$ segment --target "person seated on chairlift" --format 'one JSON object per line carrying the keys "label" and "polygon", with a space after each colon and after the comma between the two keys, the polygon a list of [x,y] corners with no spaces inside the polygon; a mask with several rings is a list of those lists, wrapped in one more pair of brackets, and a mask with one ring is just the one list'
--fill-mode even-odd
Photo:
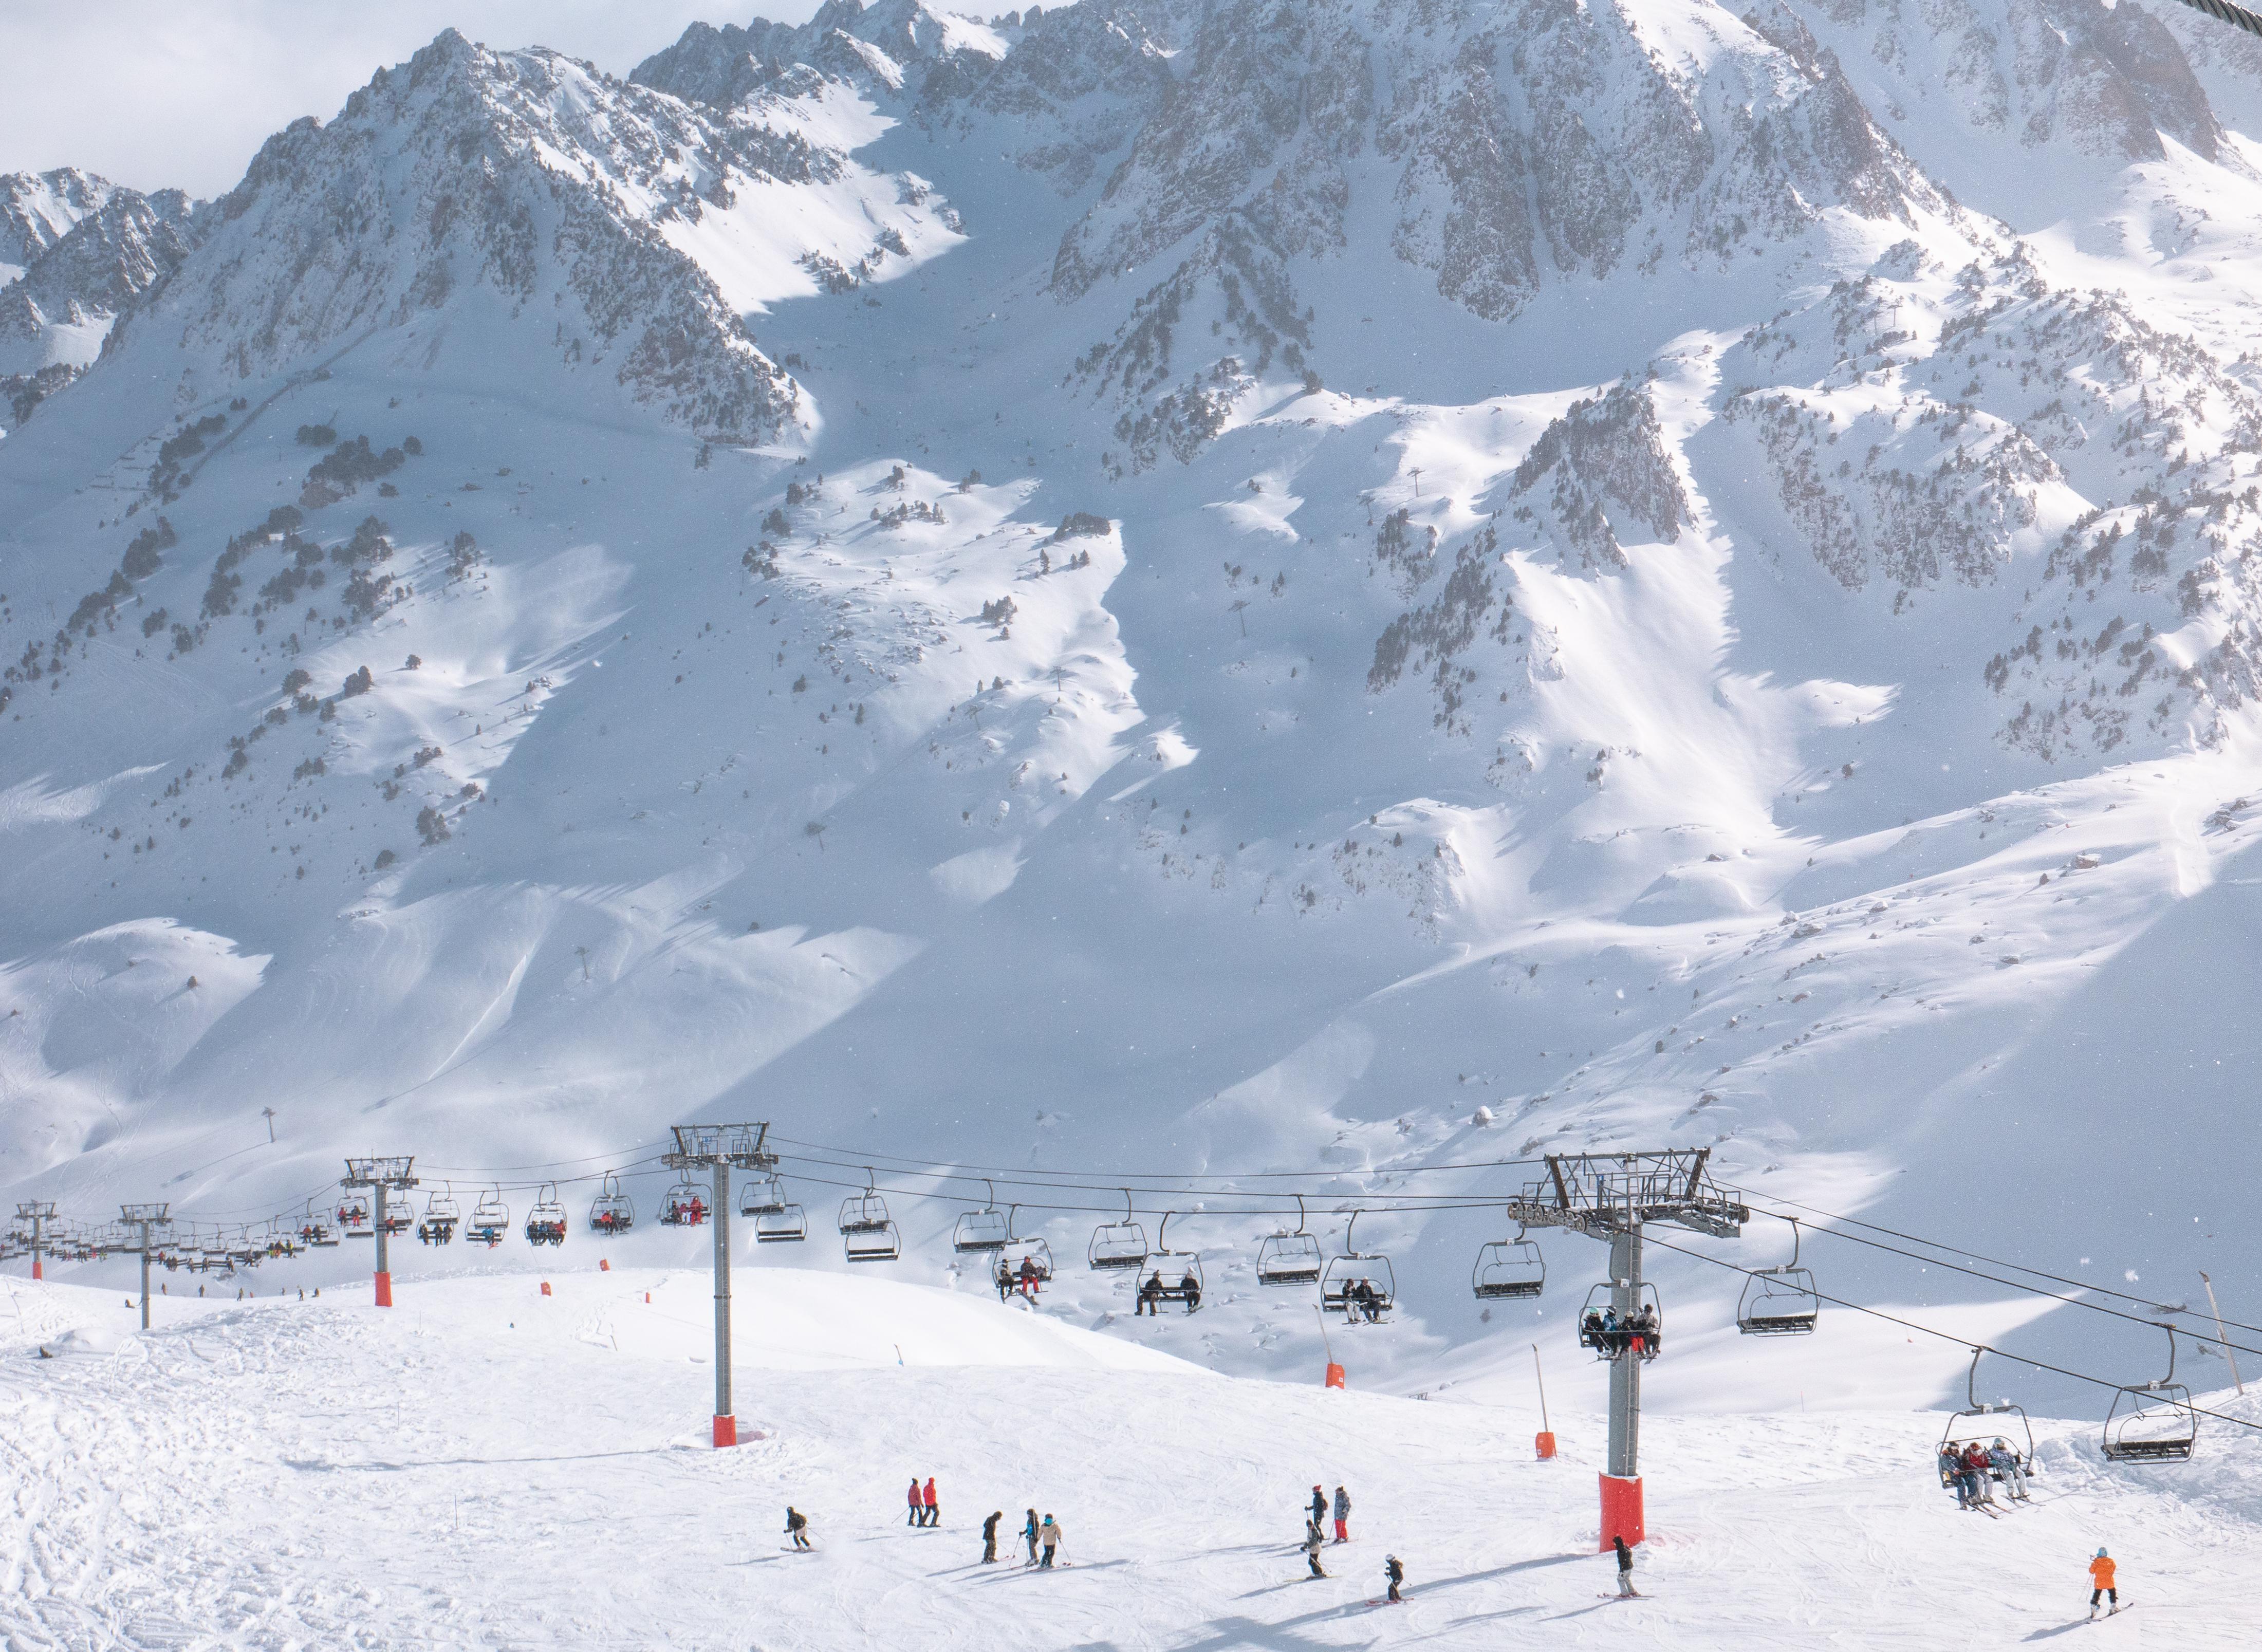
{"label": "person seated on chairlift", "polygon": [[1178,1289],[1185,1307],[1185,1310],[1189,1315],[1199,1308],[1201,1295],[1200,1288],[1190,1270],[1182,1275]]}
{"label": "person seated on chairlift", "polygon": [[1038,1287],[1040,1277],[1036,1264],[1032,1257],[1024,1257],[1020,1263],[1018,1278],[1019,1288],[1025,1297],[1033,1300]]}
{"label": "person seated on chairlift", "polygon": [[1142,1313],[1151,1316],[1159,1313],[1157,1305],[1163,1291],[1158,1270],[1142,1284],[1137,1294],[1137,1305],[1134,1316]]}

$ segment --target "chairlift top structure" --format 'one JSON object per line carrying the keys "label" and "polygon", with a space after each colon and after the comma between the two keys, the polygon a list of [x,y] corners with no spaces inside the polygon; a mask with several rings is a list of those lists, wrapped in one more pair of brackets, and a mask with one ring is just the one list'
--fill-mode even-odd
{"label": "chairlift top structure", "polygon": [[1356,1221],[1363,1210],[1354,1209],[1346,1226],[1344,1252],[1328,1260],[1322,1280],[1322,1303],[1325,1308],[1344,1309],[1355,1299],[1363,1306],[1371,1303],[1378,1314],[1387,1311],[1395,1302],[1394,1272],[1387,1255],[1382,1252],[1365,1253],[1356,1251],[1354,1240]]}
{"label": "chairlift top structure", "polygon": [[724,1124],[680,1125],[671,1128],[676,1148],[662,1159],[666,1168],[681,1172],[726,1164],[740,1170],[774,1171],[779,1157],[768,1149],[767,1136],[769,1125],[766,1121]]}
{"label": "chairlift top structure", "polygon": [[2123,1386],[2116,1395],[2103,1428],[2100,1447],[2106,1460],[2115,1462],[2180,1462],[2189,1461],[2194,1453],[2200,1420],[2186,1385],[2175,1381],[2175,1333],[2172,1325],[2160,1324],[2170,1344],[2170,1360],[2165,1376],[2142,1384]]}
{"label": "chairlift top structure", "polygon": [[2001,1438],[2014,1450],[2021,1450],[2023,1461],[2033,1461],[2034,1442],[2030,1424],[2024,1409],[2006,1398],[1992,1403],[1979,1401],[1976,1389],[1976,1373],[1980,1358],[1990,1349],[1975,1345],[1967,1377],[1967,1408],[1951,1414],[1941,1438],[1941,1447],[1963,1447],[1976,1443],[1985,1446]]}
{"label": "chairlift top structure", "polygon": [[1672,1223],[1713,1237],[1736,1238],[1751,1216],[1748,1207],[1725,1195],[1708,1177],[1709,1149],[1546,1156],[1547,1175],[1531,1183],[1507,1206],[1508,1216],[1529,1228],[1560,1227],[1603,1238],[1652,1223]]}
{"label": "chairlift top structure", "polygon": [[1480,1246],[1472,1274],[1473,1295],[1479,1300],[1526,1300],[1542,1295],[1545,1279],[1545,1261],[1537,1243],[1527,1238],[1522,1223],[1514,1239],[1488,1242]]}
{"label": "chairlift top structure", "polygon": [[984,1181],[990,1195],[983,1208],[962,1213],[954,1223],[953,1251],[962,1254],[1001,1251],[1012,1237],[1010,1214],[998,1211],[994,1203],[994,1184]]}
{"label": "chairlift top structure", "polygon": [[1817,1329],[1820,1303],[1811,1270],[1799,1266],[1800,1230],[1797,1218],[1791,1217],[1795,1249],[1790,1263],[1782,1266],[1750,1271],[1739,1302],[1737,1323],[1740,1334],[1763,1336],[1810,1334]]}
{"label": "chairlift top structure", "polygon": [[1096,1226],[1086,1252],[1088,1266],[1096,1272],[1142,1269],[1149,1253],[1144,1227],[1135,1219],[1129,1191],[1125,1189],[1126,1216],[1122,1223],[1104,1223]]}
{"label": "chairlift top structure", "polygon": [[1257,1280],[1263,1286],[1293,1287],[1317,1283],[1323,1269],[1323,1258],[1318,1240],[1307,1231],[1307,1217],[1302,1194],[1295,1194],[1299,1208],[1299,1224],[1293,1233],[1283,1228],[1261,1241],[1256,1265]]}

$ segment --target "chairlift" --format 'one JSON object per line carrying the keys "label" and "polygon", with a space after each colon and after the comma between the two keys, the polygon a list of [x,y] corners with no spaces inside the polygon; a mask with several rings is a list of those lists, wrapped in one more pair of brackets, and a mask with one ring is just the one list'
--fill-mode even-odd
{"label": "chairlift", "polygon": [[898,1259],[901,1252],[899,1234],[883,1200],[874,1187],[870,1167],[867,1167],[867,1189],[843,1201],[837,1223],[843,1238],[846,1259],[851,1263],[890,1262]]}
{"label": "chairlift", "polygon": [[568,1222],[563,1204],[557,1199],[554,1183],[544,1183],[537,1200],[529,1212],[523,1231],[528,1243],[537,1247],[545,1244],[561,1247],[566,1234]]}
{"label": "chairlift", "polygon": [[1142,1270],[1146,1275],[1137,1289],[1139,1306],[1149,1313],[1157,1312],[1162,1301],[1178,1301],[1189,1315],[1201,1308],[1207,1284],[1197,1251],[1174,1251],[1168,1246],[1167,1223],[1176,1212],[1165,1212],[1158,1229],[1158,1247],[1146,1257]]}
{"label": "chairlift", "polygon": [[1473,1270],[1473,1294],[1480,1300],[1538,1298],[1543,1293],[1545,1276],[1545,1260],[1536,1242],[1528,1239],[1524,1224],[1520,1222],[1515,1239],[1489,1242],[1481,1245]]}
{"label": "chairlift", "polygon": [[340,1202],[335,1212],[338,1225],[346,1237],[366,1238],[373,1237],[374,1230],[369,1201],[358,1192],[349,1193]]}
{"label": "chairlift", "polygon": [[1817,1327],[1820,1303],[1811,1271],[1797,1266],[1801,1242],[1798,1219],[1788,1218],[1793,1229],[1794,1248],[1791,1262],[1782,1266],[1751,1271],[1739,1302],[1737,1323],[1740,1332],[1746,1335],[1790,1335],[1812,1333]]}
{"label": "chairlift", "polygon": [[802,1242],[807,1237],[807,1222],[803,1207],[789,1200],[784,1182],[773,1174],[764,1179],[771,1185],[767,1197],[774,1199],[776,1202],[754,1212],[755,1237],[758,1244]]}
{"label": "chairlift", "polygon": [[760,1172],[750,1176],[739,1187],[737,1212],[743,1216],[759,1217],[781,1212],[788,1207],[783,1185],[780,1178],[774,1172]]}
{"label": "chairlift", "polygon": [[2174,1381],[2175,1340],[2173,1326],[2161,1324],[2170,1342],[2170,1364],[2165,1378],[2119,1389],[2105,1422],[2100,1445],[2103,1456],[2114,1462],[2186,1462],[2194,1454],[2199,1420],[2187,1386]]}
{"label": "chairlift", "polygon": [[1350,1323],[1378,1323],[1394,1303],[1394,1273],[1387,1254],[1358,1252],[1351,1242],[1357,1218],[1362,1211],[1354,1209],[1347,1224],[1344,1252],[1328,1260],[1322,1280],[1322,1307],[1344,1311]]}
{"label": "chairlift", "polygon": [[872,1170],[867,1166],[868,1187],[860,1193],[851,1194],[841,1202],[837,1223],[838,1230],[846,1237],[861,1233],[876,1233],[882,1230],[893,1230],[886,1201],[875,1189]]}
{"label": "chairlift", "polygon": [[607,1172],[602,1179],[600,1193],[593,1201],[588,1217],[590,1230],[608,1237],[616,1237],[632,1230],[636,1218],[633,1202],[621,1189],[616,1173]]}
{"label": "chairlift", "polygon": [[957,1217],[954,1229],[953,1249],[961,1254],[1002,1251],[1012,1237],[1010,1215],[997,1211],[994,1202],[994,1185],[984,1181],[990,1191],[988,1201],[983,1208],[964,1212]]}
{"label": "chairlift", "polygon": [[1055,1266],[1048,1242],[1042,1237],[1019,1237],[1013,1234],[1013,1220],[1019,1206],[1012,1206],[1006,1215],[1006,1241],[997,1250],[993,1275],[1003,1291],[1019,1288],[1031,1294],[1051,1281]]}
{"label": "chairlift", "polygon": [[1654,1285],[1645,1282],[1638,1288],[1635,1308],[1624,1318],[1618,1317],[1614,1301],[1615,1283],[1607,1280],[1591,1288],[1579,1318],[1579,1340],[1602,1360],[1615,1362],[1632,1355],[1646,1361],[1654,1360],[1660,1348],[1662,1327],[1662,1308]]}
{"label": "chairlift", "polygon": [[1999,1437],[2008,1441],[2013,1428],[2024,1445],[2021,1463],[2030,1466],[2034,1457],[2034,1439],[2026,1410],[2006,1398],[1992,1403],[1979,1401],[1976,1392],[1976,1372],[1980,1358],[1989,1349],[1975,1345],[1971,1364],[1967,1374],[1967,1408],[1952,1414],[1942,1434],[1941,1446],[1962,1448],[1975,1443],[1985,1446]]}
{"label": "chairlift", "polygon": [[468,1242],[481,1244],[492,1249],[501,1242],[510,1224],[510,1211],[501,1196],[498,1186],[477,1201],[465,1232]]}
{"label": "chairlift", "polygon": [[390,1237],[407,1231],[411,1224],[411,1216],[405,1201],[388,1201],[382,1224],[385,1235]]}
{"label": "chairlift", "polygon": [[1324,1264],[1318,1239],[1306,1231],[1307,1221],[1303,1196],[1295,1194],[1299,1207],[1299,1225],[1293,1233],[1282,1229],[1261,1241],[1256,1265],[1257,1278],[1261,1286],[1296,1287],[1318,1282]]}
{"label": "chairlift", "polygon": [[668,1189],[664,1198],[661,1221],[664,1225],[677,1227],[696,1227],[704,1224],[710,1213],[706,1193],[687,1175]]}
{"label": "chairlift", "polygon": [[1115,1271],[1142,1268],[1149,1253],[1143,1226],[1135,1220],[1131,1207],[1131,1194],[1125,1189],[1127,1213],[1122,1223],[1106,1223],[1097,1225],[1088,1246],[1087,1266],[1095,1271]]}
{"label": "chairlift", "polygon": [[316,1214],[310,1198],[299,1231],[299,1237],[311,1247],[330,1247],[339,1244],[339,1235],[328,1219]]}

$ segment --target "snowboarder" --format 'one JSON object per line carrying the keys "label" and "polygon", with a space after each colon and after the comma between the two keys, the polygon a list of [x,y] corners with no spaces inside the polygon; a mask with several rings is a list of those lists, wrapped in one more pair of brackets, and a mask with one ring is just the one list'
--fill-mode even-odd
{"label": "snowboarder", "polygon": [[1024,1565],[1034,1568],[1038,1562],[1038,1549],[1041,1530],[1037,1511],[1033,1508],[1027,1510],[1027,1522],[1022,1534],[1027,1546],[1027,1559]]}
{"label": "snowboarder", "polygon": [[2107,1615],[2115,1614],[2120,1609],[2115,1581],[2116,1567],[2105,1547],[2100,1547],[2087,1569],[2093,1584],[2090,1603],[2090,1614],[2093,1620],[2097,1614],[2100,1595],[2109,1598],[2111,1604]]}
{"label": "snowboarder", "polygon": [[807,1519],[789,1504],[786,1531],[791,1535],[794,1546],[797,1550],[808,1550],[811,1547],[806,1534]]}
{"label": "snowboarder", "polygon": [[918,1477],[914,1475],[911,1481],[908,1495],[908,1510],[907,1526],[918,1526],[923,1524],[923,1506]]}
{"label": "snowboarder", "polygon": [[997,1560],[997,1540],[998,1528],[1002,1518],[1002,1511],[994,1511],[985,1520],[983,1526],[984,1550],[983,1560],[983,1564],[994,1563]]}
{"label": "snowboarder", "polygon": [[1394,1555],[1386,1556],[1386,1574],[1388,1583],[1387,1599],[1393,1604],[1401,1603],[1401,1586],[1404,1577],[1404,1571],[1401,1564]]}
{"label": "snowboarder", "polygon": [[1333,1504],[1333,1515],[1335,1528],[1334,1542],[1340,1544],[1348,1540],[1347,1523],[1351,1505],[1345,1488],[1340,1485],[1335,1490]]}
{"label": "snowboarder", "polygon": [[1039,1569],[1052,1569],[1055,1564],[1055,1555],[1063,1541],[1062,1530],[1050,1513],[1046,1513],[1040,1531],[1040,1540],[1042,1548],[1042,1556]]}
{"label": "snowboarder", "polygon": [[926,1482],[923,1493],[923,1525],[931,1527],[939,1526],[939,1510],[937,1492],[934,1480],[931,1475]]}
{"label": "snowboarder", "polygon": [[1302,1547],[1307,1555],[1310,1579],[1324,1579],[1329,1576],[1321,1565],[1320,1555],[1324,1540],[1321,1529],[1315,1520],[1307,1520],[1307,1537]]}
{"label": "snowboarder", "polygon": [[1632,1552],[1622,1534],[1614,1534],[1612,1540],[1617,1568],[1618,1598],[1637,1598],[1632,1580],[1633,1559]]}

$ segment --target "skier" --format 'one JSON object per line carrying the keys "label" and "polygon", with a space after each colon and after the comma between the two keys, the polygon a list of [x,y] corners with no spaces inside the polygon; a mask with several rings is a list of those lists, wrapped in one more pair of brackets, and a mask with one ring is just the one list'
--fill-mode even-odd
{"label": "skier", "polygon": [[1401,1587],[1404,1576],[1402,1565],[1394,1555],[1387,1556],[1386,1566],[1386,1574],[1388,1583],[1387,1599],[1393,1604],[1401,1603]]}
{"label": "skier", "polygon": [[1347,1523],[1351,1505],[1345,1488],[1339,1485],[1335,1490],[1333,1506],[1335,1533],[1334,1542],[1340,1544],[1348,1540]]}
{"label": "skier", "polygon": [[1135,1317],[1143,1314],[1152,1317],[1158,1317],[1158,1302],[1163,1292],[1158,1271],[1141,1285],[1138,1292]]}
{"label": "skier", "polygon": [[939,1511],[937,1492],[934,1479],[930,1475],[926,1483],[923,1494],[923,1525],[931,1527],[939,1526]]}
{"label": "skier", "polygon": [[2111,1604],[2107,1615],[2114,1615],[2120,1610],[2115,1579],[2116,1567],[2105,1547],[2100,1547],[2087,1569],[2093,1584],[2090,1604],[2090,1614],[2093,1620],[2096,1616],[2100,1595],[2109,1597]]}
{"label": "skier", "polygon": [[1039,1288],[1039,1274],[1034,1259],[1026,1257],[1021,1261],[1018,1277],[1019,1288],[1025,1299],[1033,1301]]}
{"label": "skier", "polygon": [[1937,1467],[1944,1486],[1954,1490],[1960,1511],[1967,1511],[1970,1505],[1958,1455],[1952,1444],[1943,1443],[1937,1453]]}
{"label": "skier", "polygon": [[1632,1552],[1622,1534],[1614,1534],[1612,1540],[1617,1564],[1618,1598],[1637,1598],[1638,1592],[1634,1588],[1632,1580],[1633,1559]]}
{"label": "skier", "polygon": [[906,1524],[916,1527],[923,1524],[923,1507],[918,1477],[914,1475],[911,1481],[908,1495],[909,1513]]}
{"label": "skier", "polygon": [[1319,1483],[1312,1486],[1312,1494],[1308,1508],[1308,1522],[1316,1528],[1328,1516],[1328,1504],[1322,1488]]}
{"label": "skier", "polygon": [[1992,1490],[1992,1482],[1988,1477],[1988,1464],[1986,1453],[1975,1441],[1966,1449],[1963,1458],[1963,1464],[1974,1501],[1992,1505],[1994,1501]]}
{"label": "skier", "polygon": [[1185,1305],[1185,1310],[1189,1315],[1197,1310],[1199,1305],[1201,1294],[1200,1287],[1189,1270],[1183,1275],[1178,1287],[1178,1293]]}
{"label": "skier", "polygon": [[2005,1485],[2006,1496],[2014,1500],[2024,1500],[2024,1492],[2019,1482],[2020,1466],[2017,1454],[2010,1451],[2004,1439],[1997,1438],[1986,1454],[1992,1478]]}
{"label": "skier", "polygon": [[994,1511],[985,1521],[983,1526],[984,1550],[983,1560],[983,1564],[994,1563],[997,1560],[997,1542],[998,1526],[1002,1519],[1002,1511]]}
{"label": "skier", "polygon": [[1027,1544],[1028,1555],[1024,1567],[1034,1567],[1038,1562],[1038,1547],[1041,1532],[1037,1512],[1033,1507],[1027,1511],[1027,1520],[1022,1535]]}
{"label": "skier", "polygon": [[786,1531],[791,1535],[795,1547],[799,1550],[808,1550],[811,1547],[806,1534],[807,1519],[789,1504]]}
{"label": "skier", "polygon": [[1302,1546],[1307,1555],[1310,1579],[1324,1579],[1329,1576],[1321,1565],[1320,1555],[1324,1541],[1321,1528],[1315,1520],[1307,1520],[1307,1536]]}
{"label": "skier", "polygon": [[1063,1540],[1062,1530],[1051,1514],[1047,1513],[1039,1532],[1043,1552],[1039,1569],[1053,1569],[1056,1553]]}

